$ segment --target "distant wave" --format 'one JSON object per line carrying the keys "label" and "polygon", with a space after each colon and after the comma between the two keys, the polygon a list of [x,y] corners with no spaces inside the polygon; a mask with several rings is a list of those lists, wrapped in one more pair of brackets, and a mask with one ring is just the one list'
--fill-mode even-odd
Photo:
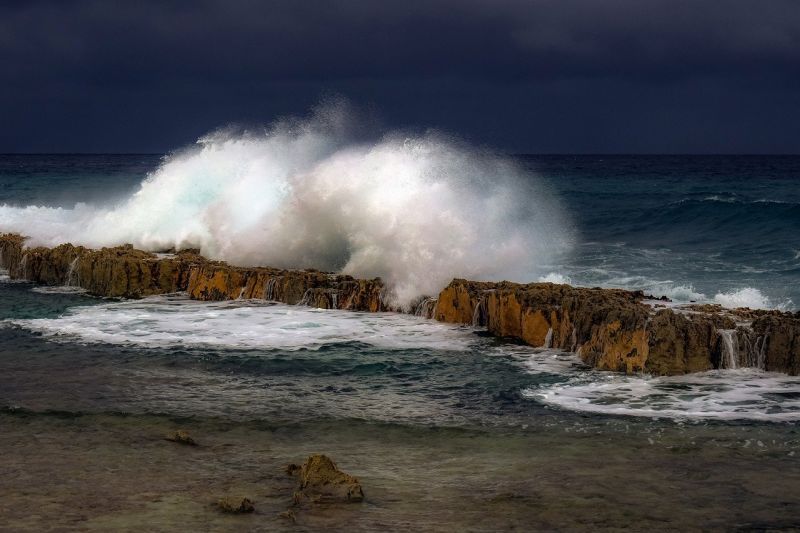
{"label": "distant wave", "polygon": [[671,202],[670,205],[680,205],[690,203],[700,203],[704,202],[747,205],[750,204],[764,204],[789,205],[798,206],[800,203],[781,200],[764,198],[752,199],[745,198],[735,194],[721,195],[711,195],[700,198],[684,198]]}
{"label": "distant wave", "polygon": [[800,204],[767,200],[744,200],[725,196],[718,199],[714,197],[700,198],[687,198],[651,209],[627,220],[625,226],[614,228],[623,240],[638,239],[641,245],[680,248],[693,247],[716,250],[737,250],[742,254],[747,254],[757,246],[769,246],[771,254],[778,248],[797,241],[800,230]]}
{"label": "distant wave", "polygon": [[678,285],[659,288],[651,286],[650,291],[659,296],[663,295],[678,302],[707,302],[716,303],[728,308],[748,307],[752,309],[791,309],[792,301],[773,302],[757,288],[745,287],[740,289],[716,293],[713,297],[709,297],[702,293],[698,292],[690,285]]}
{"label": "distant wave", "polygon": [[568,276],[555,272],[551,272],[541,277],[537,280],[541,282],[546,282],[558,284],[565,284],[572,285],[573,283],[572,279]]}
{"label": "distant wave", "polygon": [[381,276],[391,287],[398,303],[403,304],[422,294],[435,294],[454,277],[528,281],[541,274],[538,266],[571,246],[570,226],[555,197],[513,160],[481,151],[432,133],[412,137],[390,134],[371,142],[358,142],[352,133],[359,129],[346,105],[340,103],[319,108],[309,120],[283,120],[260,134],[218,131],[200,139],[195,147],[170,155],[127,201],[110,206],[80,204],[71,209],[36,206],[0,206],[0,231],[16,231],[31,236],[32,244],[53,245],[68,241],[93,247],[128,243],[149,250],[198,246],[204,255],[242,265],[266,265],[291,268],[320,268],[365,277]]}

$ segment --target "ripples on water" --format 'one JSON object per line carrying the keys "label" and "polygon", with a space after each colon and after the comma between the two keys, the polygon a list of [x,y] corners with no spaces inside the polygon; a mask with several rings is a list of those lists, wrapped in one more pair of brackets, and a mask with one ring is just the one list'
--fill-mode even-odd
{"label": "ripples on water", "polygon": [[[43,520],[53,527],[98,529],[215,530],[373,530],[621,529],[763,528],[784,529],[797,519],[800,441],[796,429],[798,399],[796,378],[730,370],[682,378],[623,376],[586,369],[575,356],[492,339],[475,330],[431,322],[407,315],[337,312],[251,301],[201,303],[177,295],[128,302],[96,299],[71,291],[39,290],[27,283],[0,283],[0,445],[5,457],[0,469],[7,492],[2,505],[5,524],[16,530],[40,530]],[[290,503],[294,483],[282,475],[285,465],[316,452],[326,452],[363,481],[368,500],[361,506],[324,507],[298,513],[297,526],[278,516]],[[242,518],[220,515],[210,503],[225,494],[245,494],[256,500],[257,514]],[[176,427],[188,428],[203,445],[195,450],[177,449],[162,436]]]}
{"label": "ripples on water", "polygon": [[[424,424],[524,424],[536,409],[546,407],[601,414],[680,419],[711,419],[793,421],[800,419],[800,379],[751,369],[716,371],[680,377],[627,376],[587,369],[575,355],[511,344],[481,335],[479,331],[395,313],[362,313],[322,310],[257,301],[199,302],[178,295],[123,302],[90,300],[91,304],[68,307],[58,316],[6,319],[4,325],[23,337],[34,334],[71,350],[108,353],[113,366],[115,353],[131,366],[125,372],[140,387],[136,395],[139,408],[155,401],[154,412],[175,408],[188,413],[223,405],[226,413],[244,417],[264,415],[264,405],[291,404],[309,412],[340,417],[361,417],[384,421],[412,420]],[[176,397],[172,382],[149,365],[155,361],[168,367],[167,375],[179,368],[184,392]],[[40,351],[53,351],[53,344],[41,342]],[[30,291],[28,286],[15,286],[17,294]],[[62,298],[80,297],[68,291],[60,294]]]}

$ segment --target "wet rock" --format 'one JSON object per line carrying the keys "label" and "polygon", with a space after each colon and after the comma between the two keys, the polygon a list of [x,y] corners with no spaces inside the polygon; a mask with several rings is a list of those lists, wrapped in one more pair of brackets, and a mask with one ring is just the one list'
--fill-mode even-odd
{"label": "wet rock", "polygon": [[295,505],[299,505],[306,499],[315,502],[358,502],[363,500],[364,496],[361,485],[357,478],[340,470],[328,456],[321,454],[313,454],[299,467],[295,465],[289,465],[286,472],[299,478],[297,490],[293,498]]}
{"label": "wet rock", "polygon": [[293,510],[289,509],[288,509],[278,514],[278,516],[285,519],[289,520],[294,523],[295,521],[296,523],[296,515]]}
{"label": "wet rock", "polygon": [[550,283],[519,284],[506,282],[488,283],[456,279],[439,294],[434,315],[438,321],[486,326],[489,332],[498,336],[517,338],[532,346],[553,348],[578,353],[585,363],[599,369],[633,373],[644,372],[659,375],[677,375],[723,367],[721,330],[735,336],[733,357],[739,364],[792,374],[800,374],[800,321],[791,313],[745,309],[725,309],[718,305],[691,305],[668,308],[644,303],[647,298],[642,292],[613,289],[582,288]]}
{"label": "wet rock", "polygon": [[194,439],[187,431],[183,430],[178,430],[173,433],[169,434],[165,439],[169,441],[174,442],[185,445],[194,446],[198,445]]}
{"label": "wet rock", "polygon": [[391,309],[383,302],[384,286],[380,279],[362,280],[343,275],[339,275],[311,270],[282,270],[263,267],[253,268],[237,267],[217,262],[207,262],[191,272],[187,290],[193,299],[210,301],[254,298],[326,309],[340,309],[376,312]]}
{"label": "wet rock", "polygon": [[[721,367],[726,359],[776,372],[800,374],[800,314],[739,308],[730,311],[714,303],[665,307],[644,302],[652,298],[639,291],[577,287],[550,283],[519,284],[506,282],[492,283],[455,279],[434,298],[422,299],[409,311],[444,322],[484,326],[493,335],[516,338],[530,345],[579,353],[585,363],[599,369],[632,373],[644,372],[662,375],[682,374]],[[168,257],[160,257],[127,245],[96,250],[65,244],[51,248],[25,248],[23,236],[15,234],[0,235],[0,267],[7,269],[10,277],[50,285],[75,285],[97,296],[133,298],[184,291],[196,300],[260,299],[320,308],[375,312],[401,310],[386,303],[386,289],[380,279],[366,280],[312,270],[285,270],[262,267],[239,267],[203,258],[196,250],[184,250]]]}
{"label": "wet rock", "polygon": [[24,237],[14,234],[0,235],[0,266],[9,270],[10,277],[47,285],[74,285],[86,289],[88,293],[96,296],[134,298],[185,291],[195,300],[211,301],[255,298],[327,309],[340,309],[377,312],[393,309],[384,302],[385,288],[380,279],[366,280],[312,270],[286,270],[263,267],[239,267],[203,258],[195,249],[181,250],[176,254],[165,257],[136,249],[129,245],[93,250],[70,244],[65,244],[52,248],[24,248]]}
{"label": "wet rock", "polygon": [[217,504],[220,510],[227,513],[238,514],[251,513],[256,509],[251,499],[245,498],[225,497],[219,500]]}
{"label": "wet rock", "polygon": [[20,277],[16,275],[22,259],[22,252],[24,244],[24,239],[21,235],[15,234],[0,234],[0,268],[9,270],[9,275],[13,278]]}
{"label": "wet rock", "polygon": [[769,371],[784,372],[793,375],[800,375],[800,318],[774,314],[765,314],[755,319],[752,326],[756,339],[753,349],[762,360],[764,369]]}
{"label": "wet rock", "polygon": [[657,312],[648,325],[649,351],[645,367],[651,373],[663,375],[676,375],[713,369],[712,360],[718,337],[715,320],[705,315],[687,315],[677,314],[667,308]]}

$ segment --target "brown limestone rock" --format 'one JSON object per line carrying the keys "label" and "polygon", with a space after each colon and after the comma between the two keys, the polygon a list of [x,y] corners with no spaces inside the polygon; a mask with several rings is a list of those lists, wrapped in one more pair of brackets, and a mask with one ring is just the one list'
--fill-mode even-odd
{"label": "brown limestone rock", "polygon": [[[421,299],[415,310],[443,322],[486,326],[490,334],[517,338],[533,346],[577,352],[586,363],[599,369],[672,375],[723,367],[728,362],[793,374],[800,374],[800,314],[742,308],[732,310],[709,304],[665,307],[650,301],[643,293],[614,289],[585,288],[549,283],[520,284],[507,282],[491,283],[455,279],[434,299]],[[205,259],[194,249],[158,256],[127,245],[93,250],[67,243],[53,248],[24,248],[24,236],[3,233],[0,237],[0,264],[12,279],[24,279],[41,284],[78,286],[97,296],[134,298],[185,291],[196,300],[224,300],[252,298],[323,308],[373,312],[402,310],[385,303],[387,290],[380,279],[366,280],[312,270],[284,270],[265,267],[244,268]]]}
{"label": "brown limestone rock", "polygon": [[256,298],[328,309],[342,309],[374,312],[392,310],[384,301],[385,287],[380,279],[366,280],[312,270],[285,270],[262,267],[245,268],[205,259],[194,250],[185,250],[171,255],[161,256],[135,249],[130,245],[93,250],[67,244],[51,248],[24,248],[24,238],[15,234],[0,235],[0,266],[9,270],[10,277],[48,285],[73,285],[86,289],[88,293],[97,296],[134,298],[185,291],[194,299],[207,301]]}
{"label": "brown limestone rock", "polygon": [[484,322],[491,334],[517,338],[533,346],[544,346],[573,351],[580,350],[581,357],[588,363],[598,368],[631,372],[642,371],[648,354],[647,336],[645,330],[650,307],[642,303],[643,294],[619,290],[579,288],[549,283],[537,283],[524,285],[506,282],[492,283],[455,280],[438,295],[435,318],[440,321],[461,323]]}
{"label": "brown limestone rock", "polygon": [[183,430],[178,430],[165,437],[165,440],[191,446],[197,446],[198,444],[194,439],[187,431]]}
{"label": "brown limestone rock", "polygon": [[649,352],[648,337],[646,332],[643,328],[633,329],[624,329],[618,319],[595,327],[592,336],[587,342],[581,345],[581,357],[587,363],[598,369],[624,372],[630,374],[644,371],[648,358]]}
{"label": "brown limestone rock", "polygon": [[481,289],[473,284],[464,280],[453,280],[446,288],[441,291],[438,297],[436,306],[433,317],[436,321],[451,323],[471,324],[473,318],[475,306],[479,304],[481,296]]}
{"label": "brown limestone rock", "polygon": [[800,315],[775,311],[740,309],[725,309],[717,305],[692,305],[667,308],[648,304],[642,292],[613,289],[584,288],[548,283],[519,284],[506,282],[488,283],[455,279],[439,295],[434,316],[439,321],[466,324],[486,325],[489,332],[495,335],[520,339],[530,345],[577,352],[584,361],[595,368],[629,373],[644,372],[660,375],[677,375],[723,367],[725,363],[723,333],[734,336],[733,356],[739,365],[756,366],[769,370],[797,374],[800,370]]}
{"label": "brown limestone rock", "polygon": [[291,475],[295,475],[299,477],[298,487],[294,497],[295,504],[300,503],[304,497],[313,502],[359,502],[363,500],[364,496],[361,485],[357,478],[340,470],[330,458],[322,454],[313,454],[299,467],[290,464],[286,471]]}
{"label": "brown limestone rock", "polygon": [[339,275],[312,270],[284,270],[261,267],[248,268],[231,266],[220,262],[207,262],[191,272],[187,289],[193,299],[209,301],[245,298],[255,298],[326,309],[342,309],[375,312],[389,309],[383,302],[384,287],[380,279],[368,280],[355,279],[349,276]]}
{"label": "brown limestone rock", "polygon": [[664,309],[657,312],[648,325],[650,341],[650,351],[645,368],[648,372],[661,375],[675,375],[712,369],[712,358],[718,339],[717,329],[714,319],[702,314],[680,314],[668,309]]}
{"label": "brown limestone rock", "polygon": [[98,296],[134,298],[186,290],[189,270],[204,259],[194,254],[182,253],[161,259],[154,254],[135,249],[130,245],[94,250],[70,244],[63,244],[53,248],[38,247],[34,248],[22,248],[22,237],[3,235],[0,239],[0,251],[4,251],[2,260],[13,279],[23,279],[46,285],[72,285],[86,289],[88,293]]}
{"label": "brown limestone rock", "polygon": [[18,270],[22,259],[22,252],[24,244],[24,239],[21,235],[15,234],[7,234],[0,234],[0,268],[7,269],[11,278],[16,278],[15,274]]}
{"label": "brown limestone rock", "polygon": [[759,351],[764,363],[764,369],[768,371],[784,372],[793,375],[800,375],[800,317],[785,314],[769,313],[755,319],[752,325],[753,332],[760,338],[759,343],[755,344],[755,349]]}
{"label": "brown limestone rock", "polygon": [[242,514],[254,512],[255,508],[253,502],[248,498],[226,497],[221,499],[217,502],[217,506],[222,512],[234,514]]}

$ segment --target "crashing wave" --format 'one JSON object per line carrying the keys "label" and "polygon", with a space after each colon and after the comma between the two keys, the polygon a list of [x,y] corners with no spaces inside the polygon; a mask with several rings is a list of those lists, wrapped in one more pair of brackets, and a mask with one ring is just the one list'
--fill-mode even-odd
{"label": "crashing wave", "polygon": [[95,247],[129,243],[149,251],[198,247],[204,256],[246,266],[265,265],[283,268],[318,268],[364,277],[382,277],[393,290],[396,301],[403,306],[419,296],[435,294],[454,277],[491,280],[508,279],[526,281],[541,275],[538,265],[547,264],[551,256],[571,247],[569,225],[553,196],[537,180],[510,159],[477,150],[434,133],[411,137],[389,134],[369,143],[357,140],[358,125],[345,104],[323,106],[309,120],[282,120],[261,133],[236,133],[225,129],[201,138],[195,146],[168,156],[131,197],[114,206],[79,204],[70,209],[38,206],[0,206],[0,229],[30,235],[32,244],[53,246],[65,242]]}

